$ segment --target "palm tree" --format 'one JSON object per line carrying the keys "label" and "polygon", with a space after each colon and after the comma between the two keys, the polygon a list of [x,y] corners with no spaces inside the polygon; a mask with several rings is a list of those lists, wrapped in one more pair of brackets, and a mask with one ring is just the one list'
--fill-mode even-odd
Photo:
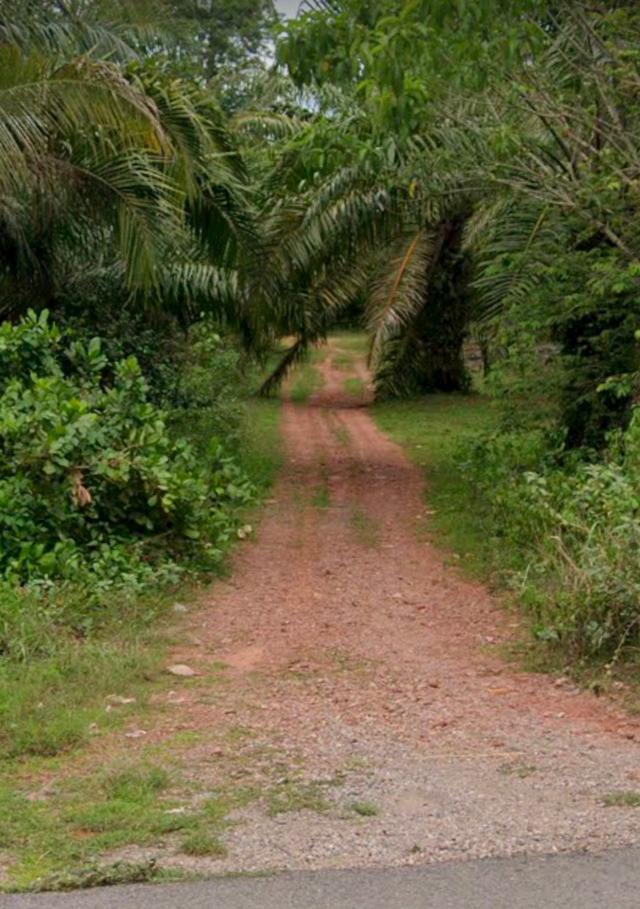
{"label": "palm tree", "polygon": [[[491,338],[496,325],[528,320],[526,309],[558,256],[600,247],[614,255],[611,271],[637,268],[639,253],[634,218],[639,165],[635,97],[639,82],[634,54],[639,24],[635,8],[621,2],[613,14],[575,4],[554,15],[546,9],[530,22],[539,34],[533,55],[511,69],[513,79],[488,80],[481,90],[439,90],[418,133],[408,138],[381,129],[365,106],[354,116],[354,94],[346,88],[347,103],[323,104],[313,122],[286,144],[267,186],[283,187],[271,222],[279,258],[280,286],[273,319],[298,339],[275,377],[309,345],[322,337],[336,315],[358,296],[366,298],[365,321],[371,337],[371,359],[379,395],[465,387],[462,342],[470,320],[480,321],[483,339]],[[287,53],[296,50],[299,38],[306,53],[291,58],[304,72],[323,72],[305,40],[323,25],[319,12],[305,34],[305,22],[296,25]],[[544,316],[548,325],[546,340],[556,331],[569,358],[575,355],[575,340],[567,339],[560,307]],[[629,323],[629,310],[618,308],[620,321]],[[343,3],[328,4],[344,17]]]}
{"label": "palm tree", "polygon": [[[366,300],[362,319],[370,337],[370,359],[379,396],[430,390],[462,390],[467,384],[461,348],[470,311],[467,291],[470,275],[463,243],[464,227],[470,213],[468,194],[458,192],[453,199],[452,186],[426,189],[414,175],[425,169],[426,145],[413,141],[396,147],[393,154],[373,140],[365,114],[348,98],[344,117],[338,116],[338,101],[334,94],[330,117],[315,117],[310,123],[299,120],[285,139],[272,170],[264,173],[265,197],[263,232],[271,252],[268,259],[271,284],[267,299],[258,298],[263,324],[279,333],[296,339],[264,386],[269,391],[312,344],[322,341],[342,312],[358,300]],[[317,160],[325,160],[325,173],[318,173]]]}
{"label": "palm tree", "polygon": [[[203,89],[161,76],[142,62],[130,70],[92,55],[80,55],[72,37],[79,32],[86,36],[94,25],[81,19],[83,4],[74,4],[73,30],[62,13],[32,20],[23,30],[4,13],[0,26],[0,169],[0,274],[4,315],[14,317],[30,305],[55,306],[58,287],[94,281],[107,273],[123,293],[171,309],[187,319],[203,309],[235,310],[238,298],[237,266],[241,252],[255,240],[244,167],[220,111]],[[106,42],[111,30],[101,26],[101,41]],[[117,35],[116,47],[122,49],[122,34]]]}

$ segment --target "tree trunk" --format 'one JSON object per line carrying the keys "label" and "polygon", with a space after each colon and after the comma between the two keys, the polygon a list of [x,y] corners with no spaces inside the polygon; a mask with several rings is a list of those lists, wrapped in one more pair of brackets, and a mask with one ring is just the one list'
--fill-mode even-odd
{"label": "tree trunk", "polygon": [[416,328],[417,340],[421,348],[422,371],[418,378],[420,392],[446,391],[466,391],[469,386],[469,376],[465,365],[463,348],[468,322],[468,298],[469,266],[468,259],[461,247],[466,215],[442,223],[439,228],[439,249],[425,289],[425,305]]}

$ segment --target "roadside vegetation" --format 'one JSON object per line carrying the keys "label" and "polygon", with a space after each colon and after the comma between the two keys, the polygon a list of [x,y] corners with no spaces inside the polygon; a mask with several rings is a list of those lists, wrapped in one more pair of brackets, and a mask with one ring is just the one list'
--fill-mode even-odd
{"label": "roadside vegetation", "polygon": [[413,401],[394,401],[377,405],[374,412],[378,425],[406,448],[413,460],[425,468],[426,507],[417,529],[449,548],[463,570],[501,589],[509,591],[522,609],[538,649],[529,653],[536,666],[577,672],[599,689],[605,677],[614,674],[633,683],[637,657],[634,641],[638,602],[636,566],[631,554],[636,532],[636,488],[633,456],[635,431],[632,424],[621,447],[609,452],[605,463],[576,454],[570,459],[553,450],[541,430],[504,429],[499,404],[488,396],[474,393],[464,396],[432,395]]}
{"label": "roadside vegetation", "polygon": [[[80,878],[105,883],[109,875],[89,866],[98,849],[159,834],[171,821],[154,802],[170,782],[155,769],[123,767],[120,783],[71,772],[60,798],[32,805],[29,781],[72,761],[96,739],[144,714],[149,697],[162,685],[170,634],[201,586],[226,570],[231,547],[252,534],[253,510],[270,487],[279,465],[279,402],[256,397],[269,351],[250,352],[227,311],[235,280],[230,267],[241,237],[251,235],[246,173],[225,122],[222,100],[197,83],[203,22],[189,21],[189,4],[182,5],[180,64],[165,40],[168,20],[158,4],[44,3],[4,3],[0,15],[0,135],[3,146],[0,263],[2,302],[0,341],[0,866],[20,856],[12,882],[25,887],[49,872],[87,864]],[[246,39],[248,60],[258,51],[271,15],[265,4],[265,18]],[[195,839],[215,838],[202,818],[181,826]],[[152,870],[118,867],[113,880],[146,879]],[[223,41],[216,60],[208,41],[209,65],[216,70],[229,62]],[[235,54],[241,51],[235,36],[228,35]]]}
{"label": "roadside vegetation", "polygon": [[[476,393],[467,395],[430,395],[416,400],[394,401],[377,404],[373,411],[377,424],[406,450],[410,458],[425,469],[425,511],[417,518],[416,531],[421,536],[432,535],[460,558],[463,570],[487,581],[496,581],[500,570],[508,568],[507,555],[497,540],[495,526],[480,496],[476,496],[472,479],[460,463],[464,452],[479,439],[496,428],[498,419],[495,407],[488,397]],[[518,554],[512,551],[509,558]]]}
{"label": "roadside vegetation", "polygon": [[[183,396],[180,408],[163,410],[147,404],[144,423],[126,434],[137,414],[130,398],[115,412],[115,428],[131,447],[147,425],[160,442],[142,447],[152,466],[164,469],[161,484],[182,476],[187,500],[174,500],[196,523],[175,525],[163,515],[160,529],[149,522],[157,512],[151,509],[143,526],[122,524],[130,509],[117,510],[119,487],[128,498],[135,490],[135,467],[140,463],[144,482],[158,481],[140,454],[121,487],[105,482],[105,506],[97,516],[99,486],[93,477],[101,459],[119,457],[101,443],[81,450],[94,513],[86,514],[76,537],[68,530],[63,568],[44,576],[24,559],[24,578],[18,578],[15,565],[5,574],[0,601],[0,817],[0,854],[20,858],[10,877],[10,888],[64,889],[110,883],[171,878],[148,863],[92,864],[96,855],[130,843],[142,845],[170,835],[181,837],[184,854],[222,854],[221,835],[237,794],[221,798],[215,819],[211,803],[185,816],[171,811],[190,791],[174,754],[126,757],[118,747],[104,768],[102,782],[75,762],[82,749],[127,726],[134,731],[148,722],[152,696],[170,687],[166,653],[183,615],[197,599],[201,588],[226,569],[230,548],[252,534],[255,507],[270,487],[280,463],[279,402],[250,396],[260,380],[255,372],[241,378],[228,370],[239,356],[215,335],[213,344],[220,353],[210,358],[195,384],[208,398],[191,409]],[[66,765],[66,782],[42,801],[29,799],[35,781]],[[67,510],[72,522],[75,506],[62,477],[56,495],[58,521]],[[169,472],[175,457],[184,473]],[[27,482],[18,472],[11,482]],[[100,411],[92,422],[99,427]]]}

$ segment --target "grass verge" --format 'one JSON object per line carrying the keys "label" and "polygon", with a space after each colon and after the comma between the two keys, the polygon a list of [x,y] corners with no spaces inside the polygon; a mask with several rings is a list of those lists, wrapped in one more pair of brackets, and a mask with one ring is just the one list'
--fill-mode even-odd
{"label": "grass verge", "polygon": [[29,790],[29,776],[24,774],[10,785],[6,779],[0,791],[0,850],[15,859],[3,889],[12,891],[64,890],[109,884],[164,879],[168,872],[157,867],[152,859],[133,863],[122,857],[107,858],[131,845],[138,847],[161,847],[171,843],[175,850],[184,854],[220,858],[226,855],[223,836],[229,825],[230,812],[248,803],[243,790],[223,791],[198,799],[192,782],[175,768],[146,763],[143,751],[134,762],[112,766],[95,775],[76,773],[57,777],[55,794],[46,794]]}
{"label": "grass verge", "polygon": [[[105,718],[104,703],[109,694],[125,698],[138,707],[144,703],[146,689],[162,667],[164,645],[162,617],[169,613],[177,599],[184,600],[193,594],[194,581],[174,583],[162,578],[155,589],[117,588],[95,615],[84,614],[81,601],[86,592],[71,585],[60,588],[45,612],[32,621],[38,602],[35,597],[31,610],[28,594],[14,594],[21,619],[20,632],[28,645],[28,659],[0,656],[0,760],[29,756],[51,756],[86,743],[91,737],[94,724],[117,726],[135,707],[123,706]],[[279,428],[279,406],[277,401],[253,400],[248,403],[239,450],[243,468],[263,495],[269,488],[280,465]],[[7,599],[11,591],[0,587],[0,594]],[[73,617],[82,615],[82,629]]]}
{"label": "grass verge", "polygon": [[256,487],[262,492],[267,491],[272,485],[282,464],[282,451],[280,441],[280,401],[276,399],[257,398],[248,400],[246,406],[247,416],[242,429],[239,450],[239,459],[244,469]]}
{"label": "grass verge", "polygon": [[[389,402],[375,405],[372,411],[379,426],[404,448],[413,461],[424,468],[426,481],[426,508],[418,532],[433,534],[437,543],[451,551],[452,558],[469,574],[498,589],[506,590],[510,578],[524,570],[528,556],[505,534],[497,528],[488,506],[460,465],[459,454],[466,442],[497,428],[498,414],[491,400],[481,395],[431,395],[418,400]],[[626,708],[636,713],[640,708],[640,687],[638,683],[638,659],[636,651],[614,666],[603,659],[576,659],[562,646],[539,638],[532,633],[509,645],[504,657],[514,659],[531,671],[558,673],[571,676],[581,685],[599,694],[608,693],[621,700]],[[532,613],[520,587],[516,594],[526,626],[532,622]]]}
{"label": "grass verge", "polygon": [[482,511],[475,506],[473,489],[456,462],[455,455],[466,441],[494,428],[497,423],[497,416],[490,400],[480,395],[432,395],[416,400],[387,402],[375,405],[373,414],[379,426],[404,448],[415,463],[424,468],[427,482],[426,493],[428,507],[420,529],[437,531],[439,539],[463,561],[466,570],[488,581],[499,566],[500,550],[491,529],[483,519]]}
{"label": "grass verge", "polygon": [[345,353],[338,353],[332,357],[332,368],[339,370],[350,370],[354,364],[354,359],[353,355]]}

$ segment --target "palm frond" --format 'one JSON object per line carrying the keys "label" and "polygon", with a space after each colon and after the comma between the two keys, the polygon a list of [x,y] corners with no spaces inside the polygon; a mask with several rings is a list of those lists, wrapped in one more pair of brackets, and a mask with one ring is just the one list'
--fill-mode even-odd
{"label": "palm frond", "polygon": [[277,140],[294,136],[304,127],[304,123],[296,117],[275,111],[245,110],[235,114],[230,123],[230,129],[235,133],[245,137],[258,138],[262,140]]}
{"label": "palm frond", "polygon": [[[474,251],[477,261],[476,276],[473,283],[476,294],[475,319],[488,322],[517,303],[525,303],[532,295],[542,278],[544,266],[550,262],[557,253],[558,246],[564,242],[562,226],[557,217],[547,207],[529,204],[524,199],[507,199],[476,214],[476,219],[467,235],[466,242]],[[483,231],[477,229],[484,224]]]}
{"label": "palm frond", "polygon": [[389,341],[403,333],[411,324],[424,306],[429,270],[437,253],[434,234],[421,228],[406,235],[396,242],[380,264],[369,295],[365,318],[370,337],[369,363],[375,366],[379,363],[383,350]]}
{"label": "palm frond", "polygon": [[308,341],[304,338],[298,338],[288,349],[281,358],[278,364],[261,386],[259,392],[263,396],[268,396],[278,389],[286,376],[295,365],[304,359],[308,351]]}
{"label": "palm frond", "polygon": [[157,304],[162,310],[173,313],[182,321],[195,321],[202,313],[213,314],[222,322],[227,321],[233,325],[240,307],[239,302],[240,290],[237,273],[232,270],[222,269],[204,262],[191,262],[187,260],[170,263],[161,268],[157,276]]}

